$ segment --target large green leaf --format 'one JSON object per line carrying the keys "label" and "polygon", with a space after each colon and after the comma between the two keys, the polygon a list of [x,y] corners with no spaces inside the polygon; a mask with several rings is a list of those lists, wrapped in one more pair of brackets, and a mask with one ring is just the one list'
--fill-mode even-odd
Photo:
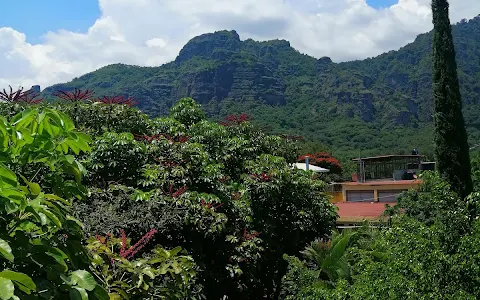
{"label": "large green leaf", "polygon": [[7,300],[11,299],[14,295],[14,285],[12,281],[8,279],[0,277],[0,299],[3,300]]}
{"label": "large green leaf", "polygon": [[58,228],[61,228],[62,226],[62,224],[58,217],[50,211],[43,209],[40,211],[45,214],[49,220],[53,222]]}
{"label": "large green leaf", "polygon": [[77,155],[80,153],[80,145],[76,142],[78,141],[72,140],[67,140],[63,142]]}
{"label": "large green leaf", "polygon": [[52,194],[46,194],[45,193],[44,198],[48,200],[53,200],[58,201],[63,204],[67,206],[71,206],[71,203],[64,199],[56,195]]}
{"label": "large green leaf", "polygon": [[0,121],[0,144],[3,148],[7,148],[8,146],[9,140],[9,136],[7,130],[7,122],[5,118],[1,116]]}
{"label": "large green leaf", "polygon": [[0,188],[0,197],[6,198],[11,201],[15,203],[20,205],[22,204],[25,197],[24,193],[16,188]]}
{"label": "large green leaf", "polygon": [[335,237],[335,242],[334,242],[329,254],[323,261],[321,267],[324,271],[328,273],[331,280],[335,280],[338,275],[348,274],[350,272],[344,269],[348,266],[345,266],[341,261],[345,253],[348,244],[351,238],[356,233],[343,233]]}
{"label": "large green leaf", "polygon": [[59,126],[68,131],[70,131],[74,129],[74,124],[70,118],[64,113],[60,111],[49,109],[48,108],[47,113],[47,114],[54,123],[58,126]]}
{"label": "large green leaf", "polygon": [[41,188],[39,184],[37,183],[31,182],[28,180],[22,175],[19,176],[23,179],[23,180],[28,186],[31,193],[31,194],[36,195],[37,195],[41,192]]}
{"label": "large green leaf", "polygon": [[344,234],[341,234],[338,238],[338,242],[334,243],[330,253],[330,257],[326,260],[328,261],[332,261],[330,262],[335,263],[342,258],[345,253],[346,248],[350,240],[355,234],[356,233],[348,233]]}
{"label": "large green leaf", "polygon": [[90,291],[94,290],[96,285],[97,285],[95,280],[92,275],[88,272],[84,270],[79,270],[72,272],[71,276],[72,282],[72,284],[76,284],[81,287],[89,291]]}
{"label": "large green leaf", "polygon": [[12,186],[16,187],[18,185],[17,178],[14,172],[2,164],[0,164],[0,187],[5,187]]}
{"label": "large green leaf", "polygon": [[88,294],[85,289],[76,287],[72,287],[69,292],[70,298],[72,300],[88,300]]}
{"label": "large green leaf", "polygon": [[50,248],[45,253],[45,254],[52,257],[59,263],[66,266],[65,260],[68,259],[68,256],[61,250],[57,248],[52,248],[54,247]]}
{"label": "large green leaf", "polygon": [[14,255],[12,254],[12,250],[8,243],[5,240],[1,239],[0,240],[0,253],[3,257],[12,262],[14,261]]}
{"label": "large green leaf", "polygon": [[50,252],[49,256],[45,253],[37,253],[32,256],[32,257],[37,263],[41,264],[43,268],[50,268],[56,271],[57,272],[66,272],[68,269],[68,267],[63,259],[59,259],[57,260],[58,257],[53,257]]}
{"label": "large green leaf", "polygon": [[19,288],[19,289],[28,294],[32,293],[30,292],[36,290],[36,286],[32,279],[28,276],[25,274],[8,270],[3,270],[5,271],[0,272],[0,277],[12,280]]}
{"label": "large green leaf", "polygon": [[97,285],[93,291],[93,293],[94,297],[98,300],[109,300],[110,298],[110,297],[107,291],[102,287],[98,285]]}
{"label": "large green leaf", "polygon": [[12,118],[13,126],[17,129],[19,129],[23,127],[27,127],[32,121],[36,121],[36,116],[38,113],[38,111],[34,109],[30,109],[32,110],[26,110],[21,113],[18,114]]}

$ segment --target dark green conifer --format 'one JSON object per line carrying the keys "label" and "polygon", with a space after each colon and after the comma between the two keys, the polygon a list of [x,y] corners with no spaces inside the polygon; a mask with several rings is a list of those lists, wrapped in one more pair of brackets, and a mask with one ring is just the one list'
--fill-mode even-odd
{"label": "dark green conifer", "polygon": [[445,177],[452,187],[460,196],[465,197],[472,191],[472,185],[468,142],[462,110],[462,103],[457,72],[457,66],[449,16],[449,5],[447,0],[432,0],[432,6],[434,30],[433,47],[433,89],[435,105],[434,113],[435,131],[435,153],[438,170],[443,177]]}

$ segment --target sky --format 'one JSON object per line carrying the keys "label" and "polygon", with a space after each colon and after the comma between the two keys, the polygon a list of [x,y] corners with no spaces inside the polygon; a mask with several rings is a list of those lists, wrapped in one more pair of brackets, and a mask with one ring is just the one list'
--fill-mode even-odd
{"label": "sky", "polygon": [[[29,87],[38,84],[43,88],[56,83],[66,82],[111,63],[121,63],[145,66],[158,66],[174,59],[182,47],[190,39],[197,35],[218,30],[236,30],[242,39],[252,38],[256,40],[285,39],[301,52],[319,58],[327,55],[337,62],[372,57],[391,50],[395,50],[414,40],[417,35],[432,30],[430,0],[0,0],[3,15],[0,19],[0,89],[9,85]],[[450,14],[452,23],[480,15],[480,0],[450,0]]]}

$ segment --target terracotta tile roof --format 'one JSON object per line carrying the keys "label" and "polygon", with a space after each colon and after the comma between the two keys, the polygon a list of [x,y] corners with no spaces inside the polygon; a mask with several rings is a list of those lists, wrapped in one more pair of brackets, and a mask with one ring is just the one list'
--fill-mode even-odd
{"label": "terracotta tile roof", "polygon": [[[337,221],[342,222],[359,222],[364,219],[369,220],[379,220],[381,216],[385,209],[385,202],[378,202],[374,203],[368,202],[341,202],[333,204],[338,207],[338,213],[339,217]],[[395,203],[387,203],[391,206],[395,205]]]}

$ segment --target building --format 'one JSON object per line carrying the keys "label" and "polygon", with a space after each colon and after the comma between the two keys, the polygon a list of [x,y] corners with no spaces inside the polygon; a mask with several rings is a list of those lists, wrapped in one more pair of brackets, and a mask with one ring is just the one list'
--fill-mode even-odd
{"label": "building", "polygon": [[417,189],[422,182],[416,177],[420,172],[426,170],[435,170],[435,162],[427,162],[425,156],[420,155],[415,151],[410,155],[393,155],[370,157],[354,159],[357,164],[357,172],[353,174],[351,182],[337,183],[331,185],[329,193],[332,197],[332,201],[338,208],[339,219],[337,221],[337,225],[342,226],[348,226],[360,223],[364,220],[375,222],[380,220],[386,204],[395,205],[399,196],[404,192],[413,189]]}

